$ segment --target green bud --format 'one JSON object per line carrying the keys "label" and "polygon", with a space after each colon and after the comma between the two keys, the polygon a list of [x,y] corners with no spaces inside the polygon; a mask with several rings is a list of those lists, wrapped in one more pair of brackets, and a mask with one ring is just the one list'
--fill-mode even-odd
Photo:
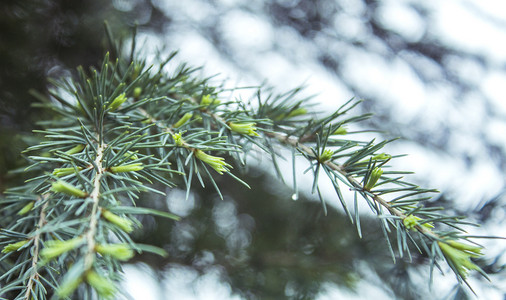
{"label": "green bud", "polygon": [[53,183],[52,186],[51,190],[54,192],[62,193],[66,194],[70,196],[76,196],[74,197],[84,198],[88,196],[88,193],[85,192],[66,182],[62,180],[60,180]]}
{"label": "green bud", "polygon": [[173,126],[173,128],[178,128],[185,124],[186,122],[192,118],[193,114],[191,113],[187,113],[177,121]]}
{"label": "green bud", "polygon": [[371,159],[367,158],[360,161],[355,164],[357,166],[366,166],[368,165],[370,160],[372,159],[374,161],[384,161],[390,159],[392,156],[388,154],[384,153],[380,153],[382,154],[378,154],[371,157]]}
{"label": "green bud", "polygon": [[388,154],[384,153],[379,153],[381,154],[378,154],[372,157],[373,160],[387,160],[391,158],[392,156]]}
{"label": "green bud", "polygon": [[132,223],[133,222],[125,218],[120,217],[111,212],[107,210],[103,209],[102,211],[102,215],[106,220],[115,225],[125,232],[129,233],[133,231]]}
{"label": "green bud", "polygon": [[64,280],[60,286],[58,287],[57,294],[60,298],[66,298],[70,296],[77,288],[82,282],[82,277],[78,277],[76,278]]}
{"label": "green bud", "polygon": [[457,249],[470,253],[472,255],[476,255],[472,257],[478,256],[483,254],[482,253],[481,251],[483,248],[479,246],[477,246],[461,243],[454,240],[450,240],[452,241],[448,241],[448,244],[454,248]]}
{"label": "green bud", "polygon": [[207,164],[211,167],[222,176],[223,172],[228,172],[230,167],[231,168],[233,167],[232,166],[225,162],[223,157],[218,157],[207,154],[200,150],[196,150],[194,153],[197,158]]}
{"label": "green bud", "polygon": [[423,221],[424,220],[414,215],[410,215],[403,219],[403,223],[405,227],[409,230],[410,230],[419,225],[424,227],[429,230],[435,227],[433,225],[431,222],[427,222],[422,224],[421,225],[419,221]]}
{"label": "green bud", "polygon": [[116,110],[119,107],[127,100],[125,93],[123,93],[119,95],[109,104],[108,108],[112,111]]}
{"label": "green bud", "polygon": [[199,103],[203,106],[208,106],[212,104],[216,105],[220,104],[220,101],[215,98],[211,98],[211,95],[209,94],[202,96],[201,103]]}
{"label": "green bud", "polygon": [[182,138],[182,133],[180,132],[178,133],[176,133],[172,135],[172,139],[173,138],[176,145],[176,146],[181,147],[183,146],[185,142],[184,141]]}
{"label": "green bud", "polygon": [[303,108],[299,108],[292,110],[286,117],[286,118],[290,118],[302,115],[305,115],[307,113],[307,109]]}
{"label": "green bud", "polygon": [[40,252],[41,257],[45,260],[50,260],[59,256],[62,254],[74,249],[80,245],[84,242],[84,237],[78,237],[66,241],[56,240],[51,240],[44,243],[45,248]]}
{"label": "green bud", "polygon": [[138,159],[138,157],[136,153],[137,153],[137,151],[135,152],[128,151],[122,156],[127,157],[128,157],[132,160],[134,160]]}
{"label": "green bud", "polygon": [[143,66],[139,64],[135,64],[133,70],[132,74],[131,75],[131,79],[134,80],[139,76],[141,71],[142,71]]}
{"label": "green bud", "polygon": [[78,145],[65,152],[66,154],[71,155],[81,152],[85,147],[85,145],[81,144]]}
{"label": "green bud", "polygon": [[238,133],[253,136],[259,136],[257,132],[256,133],[257,128],[255,127],[256,123],[252,122],[240,123],[229,122],[231,123],[228,124],[231,130]]}
{"label": "green bud", "polygon": [[91,286],[95,289],[99,296],[107,299],[113,297],[116,292],[116,289],[114,283],[105,277],[101,276],[94,271],[90,271],[86,273],[86,280],[90,286]]}
{"label": "green bud", "polygon": [[6,245],[2,251],[2,253],[8,253],[13,252],[18,250],[23,246],[29,242],[29,240],[24,240],[22,241]]}
{"label": "green bud", "polygon": [[[472,257],[479,257],[482,253],[475,253],[476,250],[471,252],[457,248],[447,243],[443,242],[438,242],[438,244],[449,264],[452,265],[463,278],[466,278],[468,274],[468,271],[474,270],[483,271],[469,259]],[[463,247],[465,248],[470,247],[474,249],[475,247],[456,242],[453,242],[460,245],[457,247]]]}
{"label": "green bud", "polygon": [[278,121],[281,120],[291,118],[298,116],[303,115],[307,113],[307,109],[303,108],[297,108],[287,113],[289,114],[283,113],[279,114],[278,116],[274,118],[274,119]]}
{"label": "green bud", "polygon": [[115,173],[127,172],[138,171],[142,170],[145,167],[141,166],[144,164],[142,163],[136,163],[132,164],[125,165],[110,167],[109,170],[110,172]]}
{"label": "green bud", "polygon": [[27,213],[34,207],[35,201],[32,201],[30,202],[23,207],[20,211],[18,211],[17,215],[23,215]]}
{"label": "green bud", "polygon": [[333,135],[346,135],[348,132],[345,126],[343,125],[339,126],[332,134]]}
{"label": "green bud", "polygon": [[96,251],[102,255],[106,256],[110,256],[118,260],[124,261],[128,260],[134,256],[134,252],[133,251],[128,244],[107,244],[97,245],[95,249],[96,249]]}
{"label": "green bud", "polygon": [[321,163],[323,163],[329,161],[334,153],[334,151],[330,149],[325,149],[322,154],[318,157],[318,161]]}
{"label": "green bud", "polygon": [[[58,177],[62,177],[70,174],[74,174],[76,171],[73,167],[69,167],[67,168],[55,168],[53,172],[53,176],[54,175]],[[79,171],[83,169],[82,167],[77,167],[77,171]]]}
{"label": "green bud", "polygon": [[52,156],[50,152],[46,151],[43,152],[39,155],[42,157],[51,157]]}
{"label": "green bud", "polygon": [[372,170],[372,171],[364,188],[369,191],[375,186],[377,182],[380,178],[383,173],[383,169],[377,167]]}
{"label": "green bud", "polygon": [[139,99],[142,92],[142,88],[140,87],[136,87],[135,89],[134,87],[133,95],[135,99]]}
{"label": "green bud", "polygon": [[77,101],[76,106],[79,111],[84,115],[86,115],[86,113],[84,109],[79,101]]}

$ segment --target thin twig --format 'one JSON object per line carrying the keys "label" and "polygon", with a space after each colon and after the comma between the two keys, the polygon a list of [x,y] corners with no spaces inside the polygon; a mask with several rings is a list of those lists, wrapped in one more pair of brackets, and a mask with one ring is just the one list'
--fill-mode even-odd
{"label": "thin twig", "polygon": [[[265,132],[266,135],[277,139],[281,143],[290,145],[292,147],[298,148],[310,156],[314,156],[312,149],[308,146],[300,143],[298,138],[279,133],[273,132]],[[396,208],[391,206],[389,202],[378,195],[373,193],[371,193],[373,200],[379,204],[384,207],[393,215],[403,219],[407,217],[403,212]],[[359,188],[361,185],[356,179],[349,174],[339,165],[331,161],[323,162],[331,169],[338,172],[342,175],[354,186]],[[421,233],[434,239],[438,240],[442,239],[438,235],[431,230],[424,227],[420,225],[416,225],[415,228]]]}
{"label": "thin twig", "polygon": [[[46,222],[46,215],[45,210],[50,202],[46,201],[41,208],[37,229],[39,232],[35,234],[34,240],[34,244],[35,248],[32,257],[32,274],[29,279],[27,284],[27,288],[24,299],[30,299],[30,295],[33,288],[34,283],[39,277],[39,273],[37,272],[37,268],[39,252],[40,247],[39,246],[40,237],[41,235],[40,230]],[[49,195],[50,194],[46,194],[42,196],[42,201],[46,200]]]}
{"label": "thin twig", "polygon": [[[140,113],[149,120],[150,123],[154,124],[161,129],[166,132],[174,136],[175,134],[174,130],[170,127],[163,124],[158,120],[152,116],[145,110],[141,108],[139,108]],[[180,146],[188,149],[191,151],[195,151],[196,149],[190,146],[183,138]]]}
{"label": "thin twig", "polygon": [[89,270],[92,266],[94,261],[95,253],[95,247],[96,245],[95,236],[97,228],[97,214],[99,209],[100,191],[101,184],[100,182],[102,177],[105,170],[102,165],[103,152],[107,146],[104,144],[100,144],[97,149],[96,160],[95,158],[96,173],[93,182],[93,189],[90,195],[93,203],[92,212],[91,210],[89,228],[87,234],[87,239],[88,251],[84,261],[85,270]]}
{"label": "thin twig", "polygon": [[[265,135],[275,138],[281,143],[290,145],[291,147],[298,148],[310,156],[315,156],[311,148],[301,142],[309,139],[311,135],[307,135],[300,138],[275,132],[265,131]],[[384,207],[393,215],[402,219],[408,216],[400,210],[391,206],[389,202],[378,195],[373,193],[369,193],[372,195],[372,199],[379,204]],[[339,165],[331,161],[327,161],[323,163],[333,170],[338,172],[342,175],[354,186],[358,188],[362,187],[360,183]],[[170,128],[161,124],[145,110],[140,109],[141,113],[151,122],[156,124],[156,125],[161,128],[174,135],[174,131]],[[437,234],[421,225],[415,225],[414,227],[421,233],[434,239],[438,240],[442,239]],[[208,110],[203,111],[216,120],[221,123],[226,123],[226,121],[220,116]],[[198,104],[195,98],[191,98],[193,103]],[[185,147],[190,148],[187,143],[183,141]]]}

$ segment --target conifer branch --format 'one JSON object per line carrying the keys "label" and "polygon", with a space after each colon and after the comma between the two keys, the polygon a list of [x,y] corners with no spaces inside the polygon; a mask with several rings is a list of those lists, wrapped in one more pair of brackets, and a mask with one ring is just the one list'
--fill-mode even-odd
{"label": "conifer branch", "polygon": [[90,215],[90,219],[89,228],[87,234],[86,233],[88,247],[87,248],[87,252],[84,263],[85,267],[85,270],[90,270],[93,265],[95,254],[96,256],[95,249],[96,245],[95,236],[97,228],[99,208],[100,196],[101,180],[105,170],[102,165],[103,153],[107,145],[100,143],[97,148],[96,157],[94,165],[95,171],[95,175],[93,181],[93,189],[89,197],[92,199],[92,207]]}
{"label": "conifer branch", "polygon": [[[329,115],[319,118],[320,114],[308,115],[313,105],[306,99],[296,100],[299,88],[282,95],[261,97],[261,88],[257,94],[258,105],[236,101],[222,103],[218,100],[220,88],[210,86],[207,80],[192,77],[193,69],[182,66],[170,77],[163,69],[168,60],[160,64],[159,69],[147,68],[143,60],[127,61],[120,58],[112,63],[106,54],[101,69],[92,69],[89,76],[81,67],[75,80],[54,81],[55,87],[45,105],[60,115],[60,119],[46,122],[46,130],[36,131],[45,135],[43,141],[27,150],[38,153],[31,156],[32,168],[40,173],[0,202],[8,214],[15,212],[7,231],[0,232],[4,246],[0,263],[8,261],[14,252],[20,257],[10,263],[21,265],[0,277],[9,283],[0,287],[0,294],[15,288],[22,290],[17,299],[28,299],[33,293],[45,299],[45,286],[58,287],[53,293],[62,298],[69,297],[78,289],[95,290],[99,298],[112,297],[116,291],[114,282],[123,262],[131,258],[136,250],[148,250],[164,255],[164,250],[136,245],[129,235],[133,230],[132,216],[136,214],[150,214],[177,220],[175,215],[138,206],[140,192],[146,191],[163,194],[145,183],[160,183],[171,187],[177,184],[172,175],[182,175],[188,197],[193,182],[210,182],[219,196],[223,197],[211,169],[222,175],[226,174],[248,187],[246,183],[231,172],[232,167],[224,158],[232,157],[238,165],[246,165],[245,156],[257,147],[271,156],[276,171],[282,175],[276,161],[281,156],[274,147],[281,146],[296,150],[306,159],[313,174],[312,192],[318,195],[326,213],[326,205],[319,188],[320,173],[328,175],[347,215],[356,226],[361,238],[360,221],[356,198],[358,193],[381,219],[381,225],[394,260],[395,256],[387,232],[390,224],[396,229],[399,255],[410,254],[409,242],[428,255],[433,267],[444,258],[459,280],[466,282],[467,272],[475,270],[487,276],[471,259],[481,256],[482,247],[464,243],[470,238],[460,226],[468,223],[456,217],[438,213],[422,205],[434,190],[423,189],[402,179],[404,172],[387,169],[387,163],[393,156],[378,152],[389,140],[376,143],[344,139],[349,133],[346,125],[367,119],[370,114],[348,117],[347,113],[361,102],[351,100]],[[341,192],[340,184],[346,184],[355,194],[355,217],[351,214]],[[33,209],[35,196],[46,200],[39,210]],[[412,237],[410,231],[419,233],[417,241]],[[111,235],[121,242],[111,243]],[[294,163],[294,191],[296,183],[296,172]],[[447,230],[440,225],[446,225],[456,230]],[[18,219],[25,214],[31,218]],[[74,99],[65,99],[72,94]]]}
{"label": "conifer branch", "polygon": [[[299,149],[315,159],[314,152],[311,147],[305,145],[300,142],[301,139],[291,136],[275,132],[265,132],[266,135],[277,139],[281,143]],[[346,178],[353,187],[360,190],[364,193],[367,192],[359,182],[355,178],[345,171],[343,167],[329,160],[322,163],[333,170],[338,172]],[[392,206],[389,202],[373,192],[370,192],[366,195],[370,195],[375,201],[388,210],[391,214],[403,220],[408,216],[404,212]],[[431,230],[420,225],[416,225],[415,228],[420,232],[436,240],[441,240],[441,238]],[[305,135],[304,140],[310,139]]]}
{"label": "conifer branch", "polygon": [[[430,240],[430,249],[425,245],[425,241],[421,240],[426,252],[431,256],[431,260],[435,265],[437,257],[445,259],[455,273],[459,281],[463,281],[469,286],[466,280],[468,270],[476,270],[486,277],[485,272],[471,261],[469,257],[476,257],[482,255],[480,251],[483,247],[470,245],[460,242],[463,240],[467,241],[468,237],[450,232],[444,232],[440,235],[432,230],[434,222],[442,222],[459,230],[464,231],[457,227],[458,219],[447,216],[434,217],[427,213],[429,219],[425,220],[415,214],[424,214],[424,208],[419,202],[427,198],[411,200],[404,204],[395,206],[390,202],[381,197],[381,192],[372,191],[384,171],[379,168],[375,167],[377,159],[383,160],[382,165],[390,160],[392,156],[377,155],[373,156],[376,150],[381,148],[384,143],[375,145],[370,142],[366,147],[365,155],[358,156],[366,158],[370,157],[368,163],[362,163],[361,169],[350,174],[345,165],[340,165],[334,162],[333,157],[334,151],[326,148],[330,133],[341,135],[348,133],[343,126],[346,122],[355,121],[360,121],[363,117],[353,117],[340,123],[336,127],[330,126],[323,133],[326,124],[349,111],[354,105],[346,109],[347,102],[337,112],[326,118],[312,126],[310,119],[306,128],[294,130],[290,133],[282,132],[287,130],[281,126],[274,130],[264,129],[265,136],[274,138],[280,143],[288,146],[297,149],[310,161],[315,160],[313,191],[317,190],[325,212],[327,211],[318,186],[318,175],[320,166],[324,165],[330,169],[337,172],[347,181],[351,189],[361,194],[365,200],[372,199],[376,205],[368,203],[378,216],[384,216],[378,205],[388,210],[390,215],[398,219],[398,224],[388,219],[400,234],[396,235],[402,240],[398,243],[399,252],[402,256],[404,250],[410,252],[407,243],[408,238],[420,250],[414,239],[409,234],[408,230],[415,230]],[[393,188],[383,192],[406,192],[406,194],[397,198],[402,198],[422,193],[433,192],[435,190],[417,190],[416,186],[401,181],[397,178],[384,181],[402,185],[409,185],[406,189]],[[298,107],[287,114],[282,106],[281,111],[274,119],[274,124],[295,117],[306,114],[308,110]],[[353,221],[335,179],[326,171],[334,186],[344,208],[349,217]],[[213,125],[227,124],[226,120],[219,115],[207,109],[201,110],[217,122]],[[394,262],[395,256],[387,234],[387,230],[382,220],[381,224]],[[321,153],[319,153],[302,142],[314,142]],[[356,164],[358,159],[352,159],[355,155],[348,153],[350,165]],[[359,217],[356,210],[357,228],[360,234]],[[471,248],[475,251],[461,252],[460,248]],[[293,134],[298,131],[302,132],[299,139]],[[362,175],[363,185],[355,178]],[[267,104],[259,101],[260,109]],[[324,135],[323,139],[316,133],[319,131]],[[195,99],[191,98],[193,102],[197,103]],[[356,151],[358,155],[361,151]]]}
{"label": "conifer branch", "polygon": [[34,248],[32,256],[32,265],[31,263],[32,274],[29,278],[26,287],[25,299],[27,300],[31,299],[31,293],[36,280],[38,280],[39,276],[38,269],[37,271],[38,265],[37,267],[39,257],[40,241],[41,235],[40,230],[46,222],[46,210],[48,206],[47,198],[49,194],[45,194],[40,198],[44,201],[46,201],[42,206],[40,210],[39,220],[37,226],[38,231],[33,238]]}

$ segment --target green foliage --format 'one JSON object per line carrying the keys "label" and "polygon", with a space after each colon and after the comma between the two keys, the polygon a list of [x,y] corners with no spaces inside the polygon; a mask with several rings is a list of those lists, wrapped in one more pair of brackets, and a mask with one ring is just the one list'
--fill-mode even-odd
{"label": "green foliage", "polygon": [[[290,149],[294,163],[298,155],[307,161],[307,170],[313,173],[312,191],[318,195],[326,213],[326,201],[320,193],[320,174],[329,178],[348,217],[356,226],[358,234],[362,235],[358,202],[364,200],[378,217],[393,258],[395,247],[399,256],[411,258],[410,245],[429,256],[433,267],[445,259],[460,281],[465,281],[468,270],[476,270],[487,276],[470,258],[481,256],[481,247],[466,243],[469,238],[461,226],[468,223],[460,217],[448,216],[437,209],[422,206],[436,190],[421,188],[402,179],[405,172],[392,169],[388,164],[395,156],[380,152],[389,141],[359,141],[350,139],[352,124],[367,119],[370,115],[348,116],[349,111],[361,102],[352,99],[330,114],[317,113],[309,98],[298,100],[299,89],[278,96],[262,89],[248,102],[224,97],[226,90],[194,75],[196,70],[183,65],[170,73],[165,70],[166,64],[173,58],[173,54],[157,66],[148,67],[143,60],[105,57],[100,69],[86,71],[79,67],[76,77],[52,80],[51,99],[43,99],[43,107],[54,111],[61,117],[41,123],[45,129],[36,132],[44,135],[44,141],[27,149],[31,164],[29,169],[36,173],[25,185],[7,191],[0,207],[5,216],[0,233],[0,242],[3,247],[0,267],[6,271],[1,277],[0,295],[14,292],[16,299],[45,299],[54,295],[61,298],[70,297],[75,293],[88,296],[94,293],[100,298],[112,298],[117,291],[115,284],[120,278],[122,262],[129,260],[136,252],[149,251],[164,255],[163,249],[134,243],[129,234],[142,228],[135,215],[151,214],[175,220],[180,218],[167,212],[144,208],[141,193],[145,192],[163,194],[154,184],[163,184],[169,187],[182,185],[189,195],[193,184],[210,185],[221,196],[216,176],[228,176],[244,185],[246,192],[249,185],[240,179],[238,174],[246,169],[248,155],[257,151],[269,155],[279,176],[284,177],[277,161],[282,158],[280,148]],[[352,191],[354,208],[349,209],[342,188]],[[294,188],[297,192],[297,167],[293,163]],[[393,233],[397,245],[390,242]]]}

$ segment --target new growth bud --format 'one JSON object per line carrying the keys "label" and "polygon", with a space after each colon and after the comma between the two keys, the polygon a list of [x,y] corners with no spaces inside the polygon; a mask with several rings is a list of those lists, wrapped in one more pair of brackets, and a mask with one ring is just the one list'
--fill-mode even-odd
{"label": "new growth bud", "polygon": [[34,206],[35,202],[33,201],[30,202],[23,207],[20,211],[18,211],[17,215],[23,215],[29,212]]}
{"label": "new growth bud", "polygon": [[57,291],[57,295],[61,298],[65,298],[70,296],[75,290],[81,284],[82,280],[81,276],[79,277],[68,280],[65,280],[59,287]]}
{"label": "new growth bud", "polygon": [[119,95],[109,104],[108,109],[111,111],[113,111],[120,107],[127,99],[125,93],[123,93]]}
{"label": "new growth bud", "polygon": [[2,251],[2,253],[8,253],[13,252],[18,250],[23,246],[29,242],[29,240],[24,240],[22,241],[6,245]]}
{"label": "new growth bud", "polygon": [[332,156],[334,153],[334,151],[330,149],[325,149],[322,154],[318,157],[318,161],[321,163],[324,163],[328,161],[332,158]]}
{"label": "new growth bud", "polygon": [[83,114],[85,115],[86,113],[80,102],[77,102],[76,105],[77,109]]}
{"label": "new growth bud", "polygon": [[374,161],[385,161],[391,159],[392,156],[388,154],[384,153],[380,153],[380,154],[375,155],[370,158],[367,158],[360,161],[356,163],[356,166],[367,166],[371,160]]}
{"label": "new growth bud", "polygon": [[124,261],[128,260],[134,256],[134,252],[133,251],[128,244],[107,244],[97,245],[95,249],[99,253],[106,256],[110,256],[118,260]]}
{"label": "new growth bud", "polygon": [[109,299],[115,294],[116,290],[114,283],[107,278],[99,275],[99,274],[94,271],[90,271],[86,273],[86,279],[87,283],[95,289],[99,296],[104,298]]}
{"label": "new growth bud", "polygon": [[332,134],[333,135],[346,135],[348,132],[345,126],[343,125],[339,126]]}
{"label": "new growth bud", "polygon": [[50,240],[45,243],[45,248],[40,252],[41,257],[45,260],[50,260],[59,256],[62,254],[74,249],[80,245],[84,242],[84,237],[78,237],[66,241],[56,240]]}
{"label": "new growth bud", "polygon": [[438,244],[444,255],[449,264],[456,270],[461,277],[466,278],[468,274],[468,271],[475,270],[483,272],[477,265],[472,262],[470,258],[476,258],[482,255],[481,251],[482,247],[473,246],[454,241],[450,241],[447,243],[439,241]]}
{"label": "new growth bud", "polygon": [[120,217],[109,211],[104,209],[102,209],[102,215],[106,220],[115,225],[125,232],[129,233],[133,231],[132,221],[129,220],[125,218]]}
{"label": "new growth bud", "polygon": [[65,152],[66,154],[71,155],[81,152],[85,147],[85,145],[81,144],[78,145]]}
{"label": "new growth bud", "polygon": [[209,94],[202,96],[201,103],[199,103],[203,106],[207,106],[206,107],[212,104],[216,105],[221,103],[220,102],[220,101],[215,98],[211,98],[211,95]]}
{"label": "new growth bud", "polygon": [[184,145],[184,140],[182,138],[182,133],[180,132],[178,133],[172,134],[172,139],[173,137],[176,146],[181,147]]}
{"label": "new growth bud", "polygon": [[79,197],[80,198],[84,198],[88,196],[88,193],[85,192],[66,182],[62,180],[61,180],[54,182],[52,185],[51,191],[59,193],[62,193],[71,196]]}
{"label": "new growth bud", "polygon": [[377,182],[380,178],[383,173],[383,169],[377,167],[372,170],[367,182],[364,188],[369,191],[375,186]]}
{"label": "new growth bud", "polygon": [[207,154],[200,150],[196,150],[194,153],[197,158],[207,164],[211,167],[222,176],[223,172],[228,172],[232,166],[225,162],[224,159],[225,158],[214,156]]}
{"label": "new growth bud", "polygon": [[392,156],[389,154],[384,153],[380,153],[380,154],[375,155],[371,158],[374,160],[386,160],[391,158]]}
{"label": "new growth bud", "polygon": [[257,132],[256,133],[257,128],[255,127],[256,123],[252,122],[240,123],[229,122],[231,123],[228,124],[231,130],[238,133],[253,136],[259,136]]}
{"label": "new growth bud", "polygon": [[140,96],[142,92],[142,88],[140,87],[136,87],[135,89],[134,87],[133,95],[135,99],[139,99]]}
{"label": "new growth bud", "polygon": [[305,115],[307,113],[307,109],[298,107],[300,108],[295,109],[290,112],[289,113],[286,117],[286,118],[290,118],[302,115]]}
{"label": "new growth bud", "polygon": [[282,113],[276,117],[274,119],[278,121],[281,120],[291,118],[302,115],[304,115],[307,113],[307,109],[303,108],[297,108],[287,113],[289,114],[283,113]]}
{"label": "new growth bud", "polygon": [[133,63],[133,69],[131,75],[131,79],[134,80],[139,76],[143,68],[143,66],[142,65],[137,63]]}
{"label": "new growth bud", "polygon": [[187,113],[177,121],[173,126],[173,128],[178,128],[184,125],[187,121],[191,119],[193,115],[192,113]]}
{"label": "new growth bud", "polygon": [[[76,171],[73,167],[69,167],[67,168],[55,168],[53,171],[53,175],[55,175],[57,177],[62,177],[71,174],[75,173]],[[77,171],[79,171],[83,169],[82,167],[77,167]]]}
{"label": "new growth bud", "polygon": [[135,164],[130,164],[118,166],[114,166],[109,168],[109,171],[113,173],[119,173],[126,172],[139,171],[143,169],[143,163],[133,163]]}
{"label": "new growth bud", "polygon": [[136,151],[134,152],[128,151],[122,156],[130,158],[131,160],[135,160],[139,158],[138,157],[136,153],[138,152]]}
{"label": "new growth bud", "polygon": [[458,242],[454,240],[450,240],[452,241],[448,241],[448,244],[454,248],[460,250],[470,252],[475,254],[476,255],[482,255],[482,253],[481,251],[483,248],[479,246],[475,246]]}
{"label": "new growth bud", "polygon": [[410,215],[403,219],[403,223],[405,227],[409,230],[410,230],[419,225],[424,227],[429,230],[435,227],[433,225],[431,222],[427,222],[422,224],[420,224],[423,219],[413,215]]}

